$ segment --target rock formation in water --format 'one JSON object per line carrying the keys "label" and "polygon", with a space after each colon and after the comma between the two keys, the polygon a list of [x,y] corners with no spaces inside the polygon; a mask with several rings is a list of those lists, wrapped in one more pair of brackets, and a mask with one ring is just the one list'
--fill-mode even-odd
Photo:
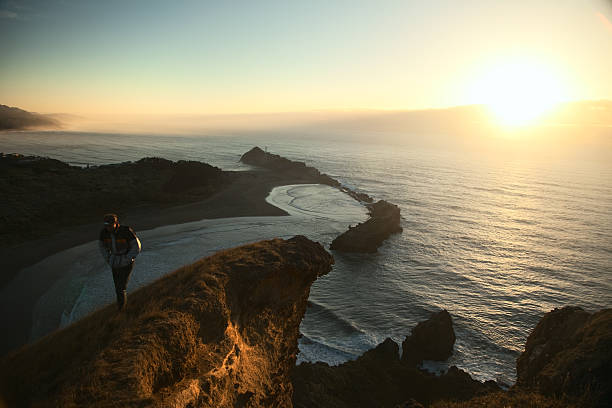
{"label": "rock formation in water", "polygon": [[305,311],[310,287],[313,281],[330,270],[334,259],[320,245],[299,236],[286,241],[275,239],[224,251],[184,267],[129,295],[127,313],[118,313],[114,305],[102,309],[74,324],[10,354],[1,361],[0,386],[0,405],[15,406],[168,407],[240,407],[244,406],[279,407],[291,406],[292,386],[289,373],[295,364],[300,323]]}
{"label": "rock formation in water", "polygon": [[330,249],[346,252],[374,253],[390,235],[402,231],[400,224],[401,217],[399,207],[386,201],[382,200],[372,204],[373,199],[366,194],[356,192],[346,187],[341,186],[339,182],[325,174],[321,174],[316,168],[310,167],[303,162],[292,161],[278,155],[266,152],[257,146],[242,156],[240,160],[244,163],[264,168],[272,171],[284,173],[302,177],[310,182],[329,185],[340,189],[358,201],[366,203],[370,214],[370,219],[351,228],[336,238],[331,244]]}
{"label": "rock formation in water", "polygon": [[[400,358],[398,345],[389,338],[376,347],[366,352],[354,361],[349,361],[338,366],[330,366],[325,363],[302,363],[293,370],[292,377],[294,388],[293,402],[295,407],[394,407],[398,404],[408,405],[412,399],[412,406],[426,405],[436,400],[466,400],[478,395],[499,391],[499,387],[493,382],[482,383],[471,378],[467,373],[453,366],[443,376],[435,376],[419,369],[416,360],[427,358],[444,360],[450,355],[455,339],[450,316],[445,310],[435,314],[428,320],[419,324],[401,346],[405,352],[416,358]],[[433,348],[429,343],[437,343]]]}
{"label": "rock formation in water", "polygon": [[278,155],[269,153],[258,147],[254,147],[248,152],[243,155],[240,159],[243,163],[264,168],[272,171],[286,173],[295,176],[301,177],[310,182],[315,183],[323,184],[338,188],[356,200],[365,203],[372,203],[373,199],[368,194],[354,191],[347,187],[341,186],[341,183],[326,174],[320,173],[318,169],[308,166],[303,162],[293,161]]}
{"label": "rock formation in water", "polygon": [[423,360],[445,361],[452,355],[453,347],[456,339],[450,314],[445,309],[432,315],[427,321],[421,322],[411,330],[411,335],[407,337],[402,344],[402,362],[413,365],[422,363]]}
{"label": "rock formation in water", "polygon": [[257,147],[255,147],[241,156],[240,161],[246,164],[260,167],[277,172],[286,173],[294,177],[303,177],[313,183],[323,184],[338,188],[342,187],[339,182],[325,174],[320,173],[316,168],[308,166],[303,162],[293,161],[275,154],[268,153]]}
{"label": "rock formation in water", "polygon": [[608,407],[612,405],[612,309],[605,309],[595,313],[589,313],[578,307],[566,307],[548,312],[528,337],[524,351],[517,361],[517,388],[526,389],[534,389],[545,395],[583,397],[590,398],[592,406]]}
{"label": "rock formation in water", "polygon": [[375,252],[390,235],[401,232],[403,230],[400,224],[401,219],[399,207],[384,200],[381,200],[373,204],[369,204],[368,208],[370,212],[370,219],[353,227],[348,230],[333,240],[329,249],[345,252],[352,252],[371,253]]}

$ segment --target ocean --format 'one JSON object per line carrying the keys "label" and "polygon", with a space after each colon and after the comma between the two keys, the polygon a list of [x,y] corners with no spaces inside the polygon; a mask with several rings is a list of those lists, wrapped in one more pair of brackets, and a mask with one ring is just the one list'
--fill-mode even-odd
{"label": "ocean", "polygon": [[[203,161],[227,170],[249,169],[238,161],[241,155],[256,145],[288,158],[303,161],[357,191],[397,204],[401,209],[403,232],[388,239],[376,254],[344,254],[332,252],[336,262],[332,271],[312,285],[308,310],[301,326],[299,361],[324,361],[334,365],[354,358],[389,337],[400,344],[416,324],[442,308],[450,311],[457,337],[453,356],[444,364],[426,362],[425,367],[438,372],[453,364],[480,380],[493,379],[510,386],[516,380],[515,363],[531,330],[545,313],[557,307],[576,305],[592,311],[612,306],[612,162],[538,160],[404,146],[303,139],[297,135],[284,137],[248,136],[160,136],[58,132],[0,132],[1,152],[41,155],[83,166],[136,160],[148,156]],[[171,270],[215,251],[255,240],[301,233],[326,245],[345,228],[367,219],[364,207],[328,186],[307,185],[276,188],[267,199],[292,214],[288,217],[251,217],[243,219],[208,220],[142,232],[144,249],[130,285],[143,285]],[[72,271],[39,299],[33,318],[32,339],[81,317],[102,304],[113,302],[112,284],[91,243],[25,269],[15,280],[31,278],[41,268],[55,267],[62,262],[72,265]],[[91,264],[69,261],[83,258],[83,253],[91,253]],[[8,296],[10,285],[0,295]]]}

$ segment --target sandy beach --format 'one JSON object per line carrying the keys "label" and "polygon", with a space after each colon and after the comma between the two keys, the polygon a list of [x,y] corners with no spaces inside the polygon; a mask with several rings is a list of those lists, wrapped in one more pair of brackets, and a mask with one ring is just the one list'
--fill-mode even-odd
{"label": "sandy beach", "polygon": [[[25,281],[18,281],[14,279],[18,272],[52,255],[96,240],[102,223],[92,223],[58,231],[55,235],[24,243],[16,247],[0,249],[1,258],[14,277],[6,286],[11,286],[11,294],[1,300],[3,310],[12,311],[5,314],[3,325],[7,331],[0,341],[0,352],[3,354],[27,342],[32,324],[33,305],[56,282],[66,274],[63,266],[47,268],[44,272]],[[123,224],[132,226],[136,232],[150,230],[161,226],[181,224],[200,220],[236,217],[275,216],[289,215],[284,211],[266,202],[266,198],[272,189],[277,186],[308,183],[305,179],[285,176],[265,171],[250,171],[245,173],[224,190],[202,201],[165,208],[143,207],[132,209],[120,220]],[[19,287],[28,288],[21,291]]]}

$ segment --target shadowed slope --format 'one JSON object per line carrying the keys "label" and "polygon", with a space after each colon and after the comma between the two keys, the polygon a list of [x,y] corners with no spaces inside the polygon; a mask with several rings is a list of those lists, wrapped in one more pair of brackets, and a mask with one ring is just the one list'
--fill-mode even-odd
{"label": "shadowed slope", "polygon": [[176,271],[130,295],[127,313],[118,315],[113,304],[76,323],[6,357],[2,362],[2,395],[9,406],[209,406],[221,407],[244,406],[287,406],[291,404],[292,387],[288,375],[295,362],[299,325],[305,311],[308,294],[313,281],[330,270],[334,259],[319,245],[299,236],[286,241],[275,239],[220,252]]}
{"label": "shadowed slope", "polygon": [[53,118],[47,115],[43,115],[26,111],[21,109],[0,104],[0,130],[14,130],[21,129],[44,128],[57,128],[61,127],[60,122]]}

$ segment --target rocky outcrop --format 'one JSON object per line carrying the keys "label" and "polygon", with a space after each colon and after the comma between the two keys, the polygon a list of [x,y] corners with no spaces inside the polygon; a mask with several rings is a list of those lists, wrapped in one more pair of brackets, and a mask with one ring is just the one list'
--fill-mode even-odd
{"label": "rocky outcrop", "polygon": [[[332,367],[324,363],[303,363],[296,367],[292,374],[294,389],[293,403],[295,407],[374,407],[417,406],[439,400],[466,400],[476,396],[500,390],[494,382],[482,383],[471,378],[467,373],[453,366],[443,376],[436,376],[420,370],[412,359],[400,359],[398,345],[389,338],[382,343],[365,353],[356,360]],[[403,343],[416,355],[433,355],[423,352],[430,349],[420,344],[421,334],[434,335],[447,331],[440,328],[447,328],[446,319],[450,317],[446,311],[432,315],[431,319],[422,323],[412,332],[420,340],[414,342],[409,341],[410,337]],[[436,350],[436,355],[446,355],[448,350]],[[429,341],[437,341],[434,337]],[[454,331],[452,337],[454,343]]]}
{"label": "rocky outcrop", "polygon": [[341,187],[340,183],[336,180],[325,174],[320,173],[316,168],[308,166],[303,162],[293,161],[278,155],[267,152],[258,147],[255,147],[241,156],[240,161],[247,164],[286,174],[290,176],[303,178],[307,182],[327,185],[338,188]]}
{"label": "rocky outcrop", "polygon": [[411,330],[411,335],[407,337],[402,344],[402,362],[413,365],[419,364],[424,360],[444,361],[452,355],[454,343],[456,339],[450,314],[445,310],[433,314],[427,321],[421,322]]}
{"label": "rocky outcrop", "polygon": [[401,219],[399,207],[384,200],[381,200],[373,204],[367,205],[370,212],[370,219],[351,228],[332,241],[330,249],[345,252],[374,253],[390,235],[401,232],[403,230],[400,224]]}
{"label": "rocky outcrop", "polygon": [[549,312],[544,316],[529,336],[524,351],[517,360],[517,388],[532,388],[546,395],[584,397],[590,399],[592,405],[604,407],[612,406],[612,374],[610,370],[612,366],[612,309],[607,309],[591,314],[578,307],[566,307]]}
{"label": "rocky outcrop", "polygon": [[240,160],[245,163],[274,171],[301,177],[303,182],[308,182],[324,184],[338,188],[358,201],[366,203],[371,216],[366,222],[358,224],[339,236],[332,243],[329,249],[348,252],[374,253],[378,248],[390,235],[403,231],[400,225],[401,220],[399,207],[386,201],[382,200],[372,204],[373,200],[368,194],[356,192],[342,185],[336,180],[325,174],[321,174],[316,168],[310,167],[302,162],[292,161],[278,155],[265,152],[257,146],[242,156]]}
{"label": "rocky outcrop", "polygon": [[130,295],[127,312],[118,314],[113,305],[96,312],[73,325],[9,355],[0,362],[0,405],[15,406],[168,407],[236,407],[249,406],[282,407],[291,406],[292,387],[289,372],[295,364],[300,323],[305,311],[310,287],[313,281],[330,270],[334,259],[321,246],[301,236],[286,241],[275,239],[220,252],[176,271]]}

